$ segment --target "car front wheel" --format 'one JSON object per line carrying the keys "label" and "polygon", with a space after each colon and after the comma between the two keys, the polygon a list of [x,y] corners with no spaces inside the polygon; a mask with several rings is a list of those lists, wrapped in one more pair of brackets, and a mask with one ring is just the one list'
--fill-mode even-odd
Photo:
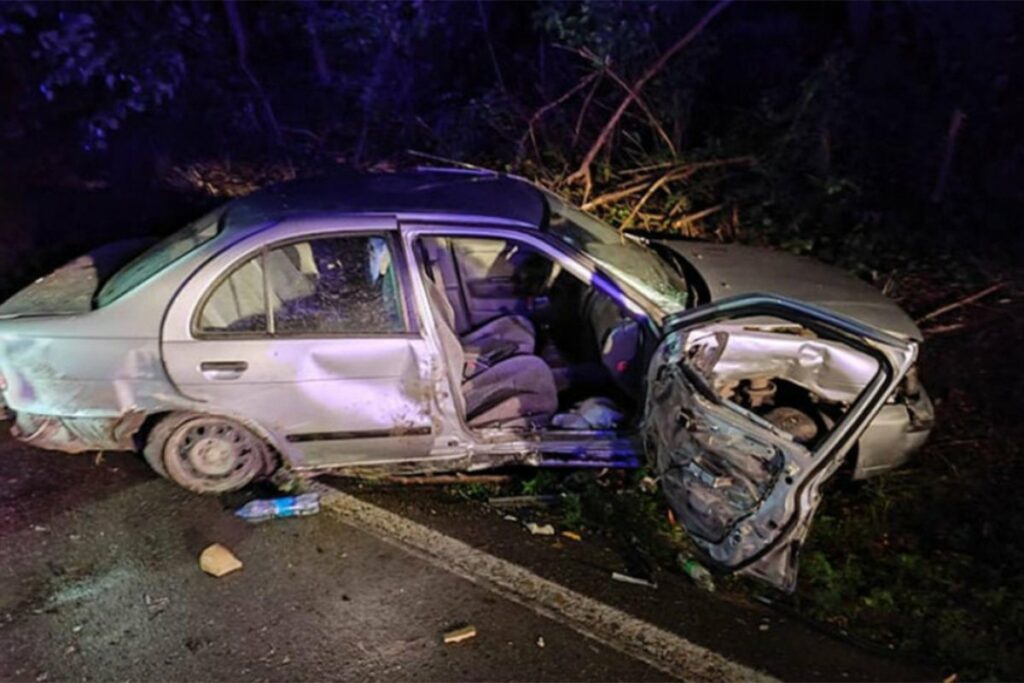
{"label": "car front wheel", "polygon": [[241,489],[253,481],[270,473],[274,459],[267,444],[249,429],[234,420],[222,417],[194,414],[176,414],[163,419],[149,433],[143,456],[155,471],[185,488],[198,493],[215,494]]}

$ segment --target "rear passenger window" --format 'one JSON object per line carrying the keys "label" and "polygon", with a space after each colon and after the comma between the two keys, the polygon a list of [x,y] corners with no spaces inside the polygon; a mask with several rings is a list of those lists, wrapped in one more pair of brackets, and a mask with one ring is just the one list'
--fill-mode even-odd
{"label": "rear passenger window", "polygon": [[199,324],[199,331],[205,333],[249,333],[266,331],[266,307],[263,272],[260,257],[255,257],[239,267],[215,289],[204,305]]}
{"label": "rear passenger window", "polygon": [[408,332],[388,239],[380,234],[311,239],[274,248],[247,262],[220,284],[207,301],[200,316],[199,331],[206,333],[263,332],[277,336],[306,336],[322,334],[387,334]]}

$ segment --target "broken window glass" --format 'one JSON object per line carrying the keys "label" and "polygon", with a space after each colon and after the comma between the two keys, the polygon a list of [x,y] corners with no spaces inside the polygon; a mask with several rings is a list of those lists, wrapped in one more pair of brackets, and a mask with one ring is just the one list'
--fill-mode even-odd
{"label": "broken window glass", "polygon": [[274,330],[276,334],[381,334],[406,332],[407,328],[401,306],[399,288],[388,242],[385,237],[360,235],[317,239],[283,246],[268,252],[266,263]]}

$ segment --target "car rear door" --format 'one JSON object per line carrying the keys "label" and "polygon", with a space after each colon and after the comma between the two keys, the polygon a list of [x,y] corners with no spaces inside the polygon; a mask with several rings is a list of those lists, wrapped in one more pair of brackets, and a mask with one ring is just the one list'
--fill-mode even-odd
{"label": "car rear door", "polygon": [[412,310],[406,266],[394,219],[366,218],[340,231],[337,222],[320,220],[287,222],[237,244],[205,265],[181,290],[168,311],[162,335],[162,354],[169,375],[182,394],[204,404],[209,411],[251,420],[287,440],[304,459],[295,465],[313,467],[414,459],[428,455],[433,443],[432,425],[431,356]]}
{"label": "car rear door", "polygon": [[[835,471],[865,428],[896,389],[917,355],[916,344],[803,303],[770,295],[753,294],[719,301],[668,318],[648,371],[644,434],[647,452],[678,521],[717,569],[752,575],[784,590],[793,590],[796,581],[797,556],[821,499],[820,487]],[[761,415],[738,399],[771,382],[805,391],[834,417],[823,421],[820,433],[809,442]]]}

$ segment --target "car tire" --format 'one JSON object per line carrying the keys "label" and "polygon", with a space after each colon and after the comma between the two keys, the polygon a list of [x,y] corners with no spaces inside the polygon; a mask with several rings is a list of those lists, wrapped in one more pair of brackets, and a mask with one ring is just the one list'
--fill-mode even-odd
{"label": "car tire", "polygon": [[243,425],[229,418],[193,413],[176,413],[161,420],[150,432],[143,453],[145,459],[152,469],[160,475],[193,492],[204,494],[217,494],[238,490],[271,473],[276,462],[272,449],[257,435]]}

